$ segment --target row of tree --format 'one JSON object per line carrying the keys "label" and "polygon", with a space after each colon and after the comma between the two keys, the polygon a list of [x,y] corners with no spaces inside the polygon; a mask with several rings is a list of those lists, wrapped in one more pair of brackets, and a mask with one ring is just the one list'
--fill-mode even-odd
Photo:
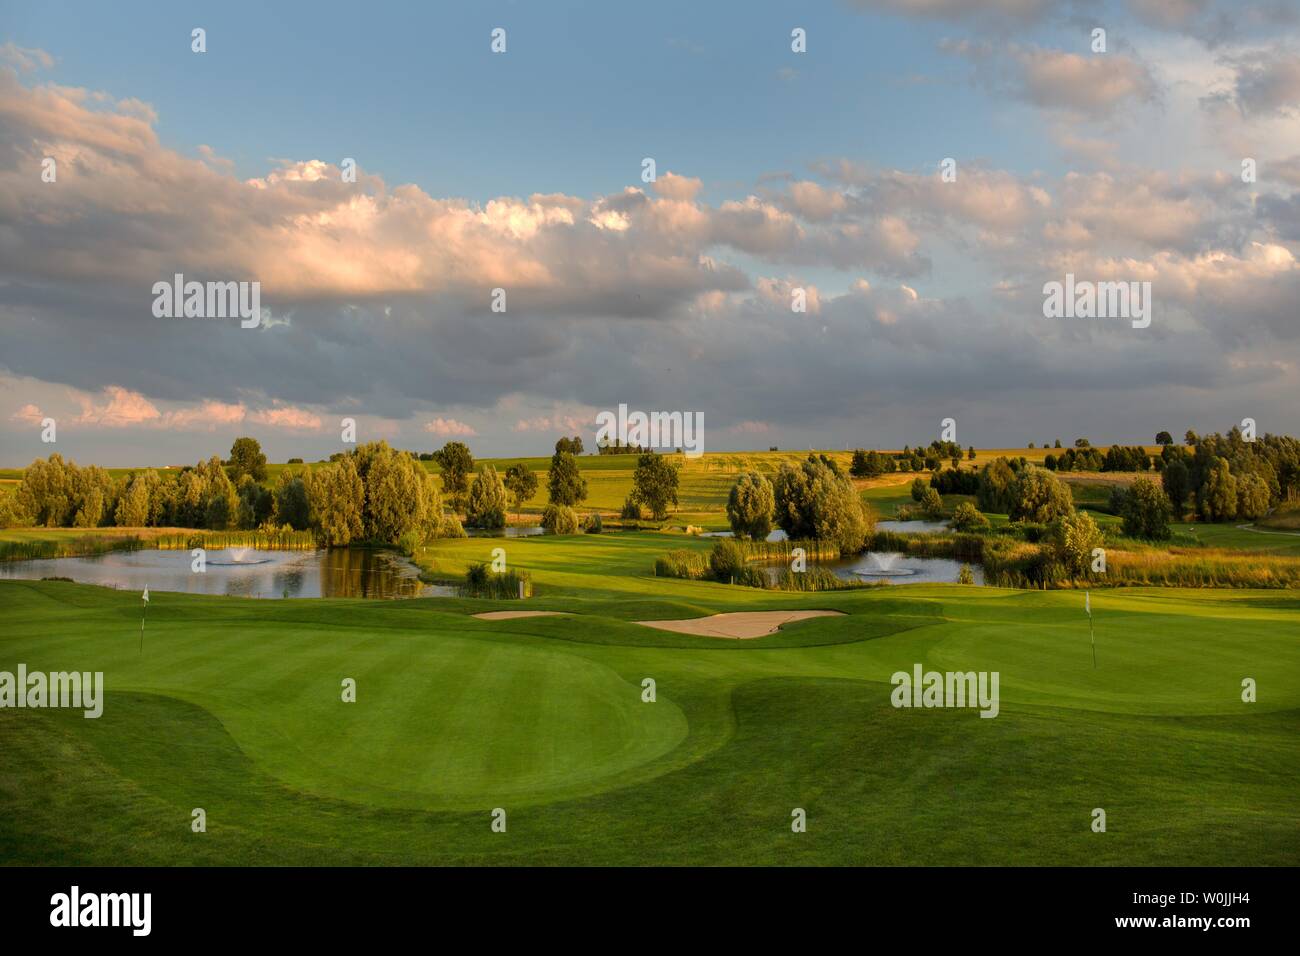
{"label": "row of tree", "polygon": [[1118,445],[1110,446],[1104,454],[1088,444],[1077,448],[1065,449],[1060,456],[1049,453],[1045,456],[1044,465],[1047,469],[1055,471],[1145,472],[1154,467],[1162,467],[1163,460],[1159,458],[1154,459],[1140,446],[1127,447]]}
{"label": "row of tree", "polygon": [[953,442],[936,441],[923,448],[919,446],[915,450],[908,446],[899,452],[891,454],[873,450],[855,449],[850,466],[850,475],[860,478],[874,478],[886,473],[936,471],[946,459],[955,469],[964,455],[970,460],[975,460],[976,452],[972,445],[964,454],[960,446]]}
{"label": "row of tree", "polygon": [[[13,500],[12,524],[52,527],[180,527],[219,530],[248,530],[270,526],[315,531],[324,544],[337,547],[360,541],[395,545],[410,535],[419,539],[464,533],[455,518],[444,514],[441,495],[433,479],[408,453],[397,451],[382,441],[363,445],[314,470],[287,467],[272,490],[257,480],[259,450],[252,439],[239,439],[228,464],[215,456],[170,476],[148,468],[116,479],[98,465],[81,468],[56,453],[26,469]],[[260,458],[260,474],[265,478],[266,458]]]}

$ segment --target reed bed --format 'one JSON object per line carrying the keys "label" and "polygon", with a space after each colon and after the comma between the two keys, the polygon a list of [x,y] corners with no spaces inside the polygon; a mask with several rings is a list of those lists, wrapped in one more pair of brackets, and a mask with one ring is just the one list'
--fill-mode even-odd
{"label": "reed bed", "polygon": [[676,549],[655,559],[655,576],[693,580],[705,580],[712,576],[707,552],[703,552],[684,549]]}
{"label": "reed bed", "polygon": [[810,562],[838,560],[841,556],[838,545],[832,542],[815,539],[802,539],[774,541],[753,541],[735,537],[734,542],[740,547],[746,562],[771,563],[787,563],[794,559],[793,550],[797,548],[803,549],[805,558]]}
{"label": "reed bed", "polygon": [[460,596],[501,600],[516,600],[533,596],[533,587],[530,575],[525,571],[519,571],[512,569],[502,572],[493,572],[487,564],[481,562],[470,565],[466,573],[466,579],[460,590]]}
{"label": "reed bed", "polygon": [[852,590],[890,586],[885,582],[872,582],[843,579],[827,569],[818,567],[811,567],[803,572],[795,572],[785,567],[768,586],[774,590],[806,592]]}
{"label": "reed bed", "polygon": [[1204,588],[1252,588],[1271,589],[1300,587],[1300,558],[1279,555],[1247,554],[1221,549],[1194,549],[1172,548],[1166,551],[1108,551],[1106,582],[1114,585]]}
{"label": "reed bed", "polygon": [[315,550],[319,546],[315,534],[310,531],[273,531],[250,530],[246,531],[197,531],[157,535],[151,545],[162,550],[188,550],[199,547],[211,550],[234,548],[249,548],[259,550]]}
{"label": "reed bed", "polygon": [[95,556],[117,551],[135,551],[146,547],[147,543],[138,536],[83,535],[75,538],[62,538],[16,541],[0,541],[0,561],[44,560],[54,558]]}

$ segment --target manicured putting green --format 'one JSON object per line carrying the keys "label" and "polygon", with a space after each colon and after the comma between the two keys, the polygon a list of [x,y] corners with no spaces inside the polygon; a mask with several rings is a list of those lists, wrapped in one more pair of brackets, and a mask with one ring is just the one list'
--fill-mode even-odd
{"label": "manicured putting green", "polygon": [[[294,692],[273,698],[270,705],[232,711],[225,721],[255,760],[287,784],[318,794],[388,806],[435,807],[479,806],[506,801],[533,802],[582,791],[671,751],[687,734],[687,719],[671,700],[660,698],[653,707],[640,702],[640,689],[604,665],[578,656],[494,641],[418,637],[404,644],[399,661],[386,654],[359,664],[343,655],[315,657],[313,671],[350,676],[358,681],[358,704],[340,702],[339,679],[307,677]],[[257,696],[260,680],[253,680],[241,696]]]}

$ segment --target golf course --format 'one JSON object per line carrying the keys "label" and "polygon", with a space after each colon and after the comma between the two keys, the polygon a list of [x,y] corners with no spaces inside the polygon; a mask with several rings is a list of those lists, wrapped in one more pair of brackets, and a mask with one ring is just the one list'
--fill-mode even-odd
{"label": "golf course", "polygon": [[[98,720],[73,709],[0,709],[0,859],[9,864],[194,865],[1294,865],[1300,857],[1300,598],[1294,590],[1119,588],[1090,591],[1096,664],[1082,592],[927,584],[794,593],[654,576],[654,558],[673,548],[705,550],[709,541],[675,532],[643,531],[595,535],[433,539],[416,556],[421,567],[451,574],[503,547],[511,567],[528,572],[536,593],[528,602],[445,597],[402,600],[259,600],[155,591],[145,613],[138,593],[59,581],[0,581],[0,670],[104,672],[105,702]],[[891,705],[891,674],[925,670],[999,672],[1001,701],[995,720],[968,708],[907,709]],[[639,623],[744,611],[840,611],[790,623],[768,636],[741,639],[671,632]],[[520,608],[561,614],[486,620],[473,615]],[[1258,688],[1256,701],[1242,701],[1246,678]],[[205,831],[191,827],[195,809],[205,812]],[[806,829],[791,827],[796,809],[806,812]],[[354,680],[355,702],[340,690]]]}

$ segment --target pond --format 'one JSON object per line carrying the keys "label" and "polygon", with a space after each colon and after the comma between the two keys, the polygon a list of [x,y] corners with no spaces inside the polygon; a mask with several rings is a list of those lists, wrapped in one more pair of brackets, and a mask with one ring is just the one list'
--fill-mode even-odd
{"label": "pond", "polygon": [[960,568],[966,563],[971,569],[975,584],[983,585],[984,581],[982,565],[943,558],[929,558],[917,557],[895,552],[866,552],[856,557],[821,564],[843,579],[876,582],[885,581],[893,583],[955,583],[959,580]]}
{"label": "pond", "polygon": [[346,548],[311,551],[275,551],[240,548],[207,551],[205,572],[197,573],[191,570],[192,559],[189,550],[146,550],[113,552],[98,556],[0,562],[0,577],[14,579],[69,578],[74,581],[136,591],[151,590],[266,598],[360,597],[382,599],[452,595],[456,589],[426,585],[418,579],[418,567],[391,551]]}
{"label": "pond", "polygon": [[[966,563],[971,568],[974,584],[984,585],[983,567],[976,563],[949,559],[916,557],[896,552],[865,552],[859,556],[833,561],[819,562],[817,566],[829,570],[842,580],[902,584],[929,583],[958,583],[961,566]],[[765,568],[770,579],[776,580],[785,565],[770,565]]]}

